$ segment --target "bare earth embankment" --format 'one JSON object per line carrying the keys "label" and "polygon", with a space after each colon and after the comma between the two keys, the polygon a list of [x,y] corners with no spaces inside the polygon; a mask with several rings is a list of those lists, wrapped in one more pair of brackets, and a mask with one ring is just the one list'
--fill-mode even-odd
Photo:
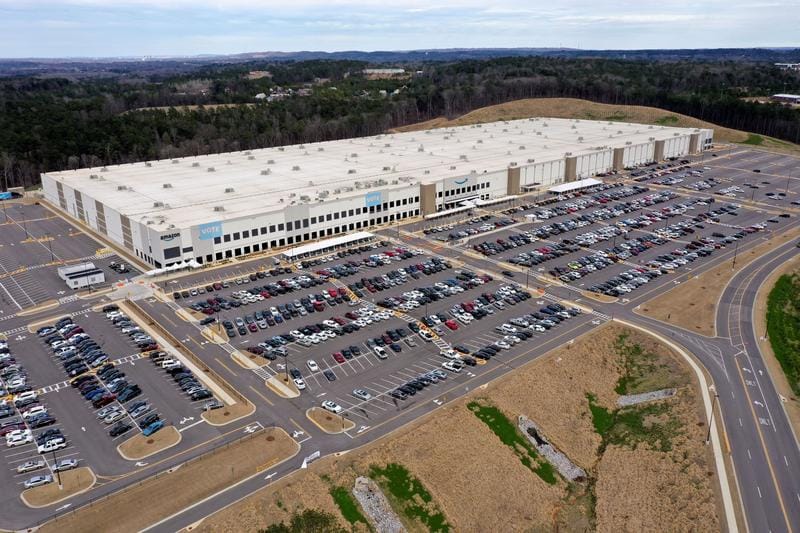
{"label": "bare earth embankment", "polygon": [[[249,531],[292,518],[292,513],[311,507],[333,513],[345,527],[353,524],[358,532],[366,529],[363,513],[347,497],[357,476],[366,475],[377,481],[409,531],[655,531],[720,530],[713,462],[706,445],[704,416],[691,374],[676,355],[647,335],[611,323],[500,380],[371,445],[337,458],[326,458],[205,520],[196,529],[207,533]],[[522,413],[536,421],[548,439],[588,473],[587,481],[568,484],[526,444],[524,436],[516,430],[516,417]],[[617,409],[617,397],[674,386],[679,393],[672,399]]]}
{"label": "bare earth embankment", "polygon": [[798,155],[800,151],[800,146],[773,138],[762,136],[754,136],[747,132],[723,127],[688,116],[653,107],[604,104],[579,99],[565,98],[537,98],[533,99],[523,99],[478,109],[451,120],[442,117],[419,123],[397,128],[392,131],[417,131],[426,129],[468,125],[500,120],[510,120],[535,117],[573,118],[591,120],[602,120],[694,128],[713,128],[715,132],[714,139],[718,142],[744,143],[757,146],[764,149]]}

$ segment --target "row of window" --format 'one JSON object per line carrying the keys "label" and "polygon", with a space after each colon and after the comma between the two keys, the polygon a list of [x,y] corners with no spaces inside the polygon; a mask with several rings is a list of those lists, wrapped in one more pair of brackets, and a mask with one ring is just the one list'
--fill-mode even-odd
{"label": "row of window", "polygon": [[246,255],[274,248],[294,245],[314,239],[338,235],[344,233],[369,227],[377,224],[386,223],[407,218],[413,216],[418,216],[420,212],[419,208],[405,212],[374,218],[367,221],[359,221],[330,228],[312,231],[301,235],[285,237],[232,249],[221,251],[194,258],[199,263],[208,262]]}
{"label": "row of window", "polygon": [[268,233],[296,231],[327,222],[384,211],[390,209],[410,205],[414,203],[419,203],[419,196],[388,202],[368,207],[351,209],[308,218],[301,220],[291,221],[286,223],[282,223],[229,234],[214,238],[214,244],[218,244],[245,239],[254,238],[260,235],[265,235]]}
{"label": "row of window", "polygon": [[[249,254],[274,248],[294,245],[311,240],[337,235],[379,224],[391,222],[419,215],[421,211],[417,208],[395,214],[390,214],[329,228],[311,231],[301,235],[289,236],[244,246],[229,250],[221,251],[194,258],[199,263],[210,262]],[[148,255],[136,249],[137,256],[158,268],[162,266],[160,262]],[[165,250],[165,260],[180,259],[175,253],[180,248],[176,247]],[[252,231],[240,232],[254,236],[258,234]],[[193,247],[184,247],[183,252],[191,251]],[[167,264],[175,261],[168,261]]]}
{"label": "row of window", "polygon": [[[486,182],[484,183],[476,184],[471,186],[463,187],[444,191],[444,197],[455,196],[466,193],[476,191],[480,189],[485,189],[490,187],[490,183]],[[443,197],[443,191],[438,191],[438,197],[441,198]]]}

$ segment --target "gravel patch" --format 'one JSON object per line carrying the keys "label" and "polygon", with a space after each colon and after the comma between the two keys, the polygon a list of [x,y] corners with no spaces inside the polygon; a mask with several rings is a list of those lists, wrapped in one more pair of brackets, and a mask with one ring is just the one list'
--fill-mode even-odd
{"label": "gravel patch", "polygon": [[391,507],[387,499],[381,490],[374,481],[366,477],[359,477],[355,480],[355,484],[352,492],[378,533],[405,533],[406,530],[402,523]]}
{"label": "gravel patch", "polygon": [[554,466],[564,478],[570,481],[581,481],[586,479],[586,472],[582,469],[573,463],[561,452],[548,442],[542,434],[541,430],[534,422],[523,415],[518,416],[518,426],[522,432],[534,446],[540,454]]}
{"label": "gravel patch", "polygon": [[617,405],[621,407],[625,407],[653,401],[665,399],[673,396],[677,393],[677,389],[673,388],[665,389],[643,393],[631,395],[620,396],[617,401]]}

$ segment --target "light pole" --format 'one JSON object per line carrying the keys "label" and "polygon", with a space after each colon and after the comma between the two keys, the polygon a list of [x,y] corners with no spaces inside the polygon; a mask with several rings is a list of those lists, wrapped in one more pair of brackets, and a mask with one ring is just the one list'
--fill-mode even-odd
{"label": "light pole", "polygon": [[22,214],[23,227],[25,234],[25,238],[26,240],[30,237],[29,236],[27,229],[26,218],[24,210],[23,209]]}
{"label": "light pole", "polygon": [[718,395],[715,391],[714,396],[712,403],[712,407],[709,419],[708,426],[708,430],[706,440],[706,444],[708,444],[710,440],[711,428],[713,423],[714,411],[716,404],[718,400]]}
{"label": "light pole", "polygon": [[51,257],[51,263],[55,261],[54,255],[52,249],[52,240],[49,233],[46,233],[47,243],[48,241],[48,246]]}
{"label": "light pole", "polygon": [[739,242],[737,239],[736,243],[734,255],[732,265],[732,270],[735,270],[735,265],[738,253],[738,250]]}
{"label": "light pole", "polygon": [[56,450],[52,450],[53,460],[53,468],[55,471],[57,477],[59,488],[60,489],[64,488],[63,487],[62,482],[60,474],[60,469],[57,468],[58,465],[57,461]]}

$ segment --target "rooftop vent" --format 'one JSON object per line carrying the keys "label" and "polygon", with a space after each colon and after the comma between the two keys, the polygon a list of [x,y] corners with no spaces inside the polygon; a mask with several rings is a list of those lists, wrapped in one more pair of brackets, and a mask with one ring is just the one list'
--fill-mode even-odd
{"label": "rooftop vent", "polygon": [[573,155],[573,153],[571,152],[566,152],[565,155],[566,156],[568,157]]}
{"label": "rooftop vent", "polygon": [[200,163],[198,162],[193,162],[192,165],[192,167],[199,167],[200,165]]}
{"label": "rooftop vent", "polygon": [[285,149],[283,146],[279,146],[281,147],[278,147],[278,150],[282,152],[286,150]]}
{"label": "rooftop vent", "polygon": [[626,141],[625,144],[629,146],[630,145],[632,145],[632,142],[630,141]]}
{"label": "rooftop vent", "polygon": [[525,145],[520,145],[519,148],[519,150],[524,150],[526,149]]}
{"label": "rooftop vent", "polygon": [[300,170],[300,166],[296,165],[295,164],[292,168],[293,171],[298,171]]}
{"label": "rooftop vent", "polygon": [[534,163],[535,161],[536,160],[532,158],[528,158],[530,159],[527,159],[527,163]]}
{"label": "rooftop vent", "polygon": [[153,203],[153,207],[155,208],[159,208],[164,207],[164,202],[160,201],[156,201]]}
{"label": "rooftop vent", "polygon": [[580,142],[583,142],[584,138],[583,136],[579,136],[577,140]]}
{"label": "rooftop vent", "polygon": [[269,159],[267,162],[268,165],[275,164],[275,160],[273,159]]}
{"label": "rooftop vent", "polygon": [[385,142],[384,147],[389,148],[387,147],[391,147],[391,143],[386,143]]}
{"label": "rooftop vent", "polygon": [[322,152],[324,151],[324,147],[318,147],[317,150],[318,152]]}
{"label": "rooftop vent", "polygon": [[387,166],[383,166],[382,169],[382,171],[390,171],[391,169],[391,167]]}
{"label": "rooftop vent", "polygon": [[164,183],[163,185],[162,183],[162,188],[167,189],[169,189],[173,187],[171,183]]}
{"label": "rooftop vent", "polygon": [[170,162],[173,164],[178,164],[179,162],[179,160],[175,159],[174,159]]}
{"label": "rooftop vent", "polygon": [[260,175],[267,175],[271,174],[270,168],[265,170],[261,170]]}
{"label": "rooftop vent", "polygon": [[459,155],[459,159],[463,161],[467,161],[467,155],[463,154],[461,155]]}
{"label": "rooftop vent", "polygon": [[94,180],[98,179],[98,175],[96,174],[92,174],[88,177],[92,180]]}
{"label": "rooftop vent", "polygon": [[249,157],[248,155],[248,160],[255,160],[255,156],[251,155]]}
{"label": "rooftop vent", "polygon": [[107,172],[108,170],[108,168],[104,166],[102,168],[101,166],[100,172]]}
{"label": "rooftop vent", "polygon": [[358,154],[356,153],[352,153],[351,152],[350,157],[354,158],[358,157]]}
{"label": "rooftop vent", "polygon": [[424,151],[424,146],[421,144],[420,144],[417,149],[418,152],[424,152],[425,150]]}
{"label": "rooftop vent", "polygon": [[145,165],[147,167],[152,167],[152,163],[150,162],[146,162]]}
{"label": "rooftop vent", "polygon": [[252,155],[252,152],[250,151],[246,151],[245,150],[244,155]]}
{"label": "rooftop vent", "polygon": [[456,170],[456,166],[452,166],[452,165],[448,168],[451,170]]}
{"label": "rooftop vent", "polygon": [[225,194],[226,193],[234,193],[235,191],[236,190],[232,187],[228,187],[224,189]]}
{"label": "rooftop vent", "polygon": [[224,206],[218,205],[219,206],[214,206],[213,210],[215,211],[213,212],[224,212],[225,210]]}
{"label": "rooftop vent", "polygon": [[350,175],[352,174],[356,174],[356,169],[348,169],[347,173]]}
{"label": "rooftop vent", "polygon": [[429,173],[430,175],[430,170],[424,170],[424,174],[428,175]]}
{"label": "rooftop vent", "polygon": [[125,185],[118,185],[117,188],[118,191],[123,191],[128,190],[128,187]]}
{"label": "rooftop vent", "polygon": [[510,162],[509,165],[511,167],[515,167],[519,164],[516,162]]}
{"label": "rooftop vent", "polygon": [[215,172],[215,167],[208,167],[207,170],[207,172]]}
{"label": "rooftop vent", "polygon": [[477,142],[477,144],[483,144],[483,140],[482,139],[478,139]]}

